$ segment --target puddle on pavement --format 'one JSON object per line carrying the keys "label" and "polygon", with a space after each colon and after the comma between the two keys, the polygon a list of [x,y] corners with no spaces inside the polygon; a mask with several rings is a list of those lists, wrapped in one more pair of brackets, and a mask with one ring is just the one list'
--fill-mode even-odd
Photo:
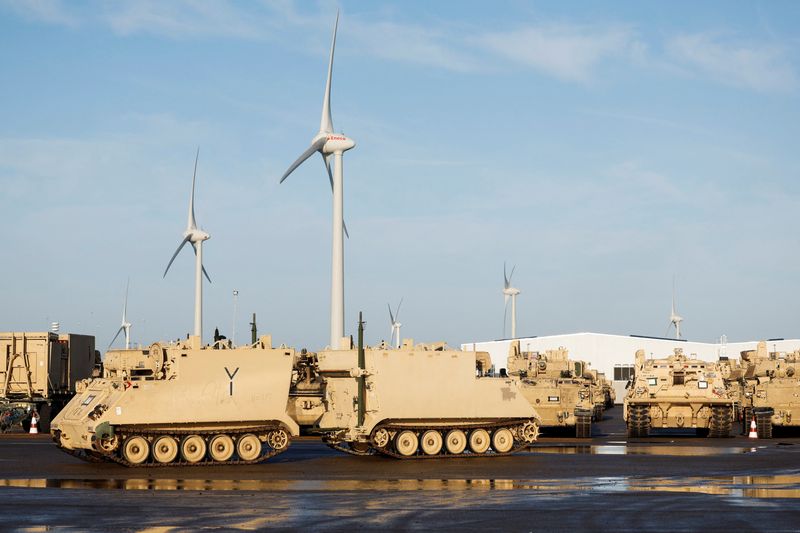
{"label": "puddle on pavement", "polygon": [[309,492],[364,491],[400,492],[407,491],[533,491],[552,494],[577,493],[662,492],[698,493],[739,498],[781,498],[800,499],[800,473],[757,476],[720,476],[679,478],[657,477],[604,477],[592,478],[523,480],[505,479],[464,479],[428,480],[406,479],[384,480],[211,480],[187,479],[0,479],[0,487],[22,488],[179,491],[231,491],[299,493]]}
{"label": "puddle on pavement", "polygon": [[650,455],[673,456],[710,456],[755,453],[766,446],[750,447],[716,447],[694,446],[672,446],[668,445],[654,446],[606,445],[596,445],[582,444],[580,445],[565,445],[561,446],[547,445],[534,445],[527,450],[531,453],[556,454],[622,455]]}

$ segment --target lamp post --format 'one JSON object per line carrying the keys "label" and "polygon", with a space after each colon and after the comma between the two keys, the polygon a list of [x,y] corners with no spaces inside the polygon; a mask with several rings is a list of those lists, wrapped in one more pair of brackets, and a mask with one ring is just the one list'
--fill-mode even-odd
{"label": "lamp post", "polygon": [[234,289],[233,292],[233,318],[231,339],[231,343],[234,348],[236,345],[236,326],[237,310],[238,290]]}

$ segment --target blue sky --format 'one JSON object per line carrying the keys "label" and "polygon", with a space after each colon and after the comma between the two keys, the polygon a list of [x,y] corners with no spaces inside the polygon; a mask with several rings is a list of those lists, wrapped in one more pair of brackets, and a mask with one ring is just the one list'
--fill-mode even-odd
{"label": "blue sky", "polygon": [[799,336],[797,211],[800,204],[800,33],[800,4],[793,2],[291,2],[76,2],[0,0],[0,183],[3,197],[0,330],[40,330],[57,319],[65,330],[94,333],[104,349],[119,325],[125,281],[130,276],[129,316],[134,343],[176,338],[192,330],[193,258],[184,251],[164,280],[161,275],[184,230],[194,153],[200,145],[196,219],[212,235],[203,251],[213,283],[206,286],[205,332],[231,333],[233,290],[239,290],[237,339],[247,339],[249,314],[256,311],[260,330],[293,347],[320,348],[328,338],[331,194],[321,161],[314,157],[278,187],[278,179],[318,130],[330,35],[337,8],[341,10],[332,100],[334,126],[359,144],[345,155],[345,214],[351,237],[346,243],[346,327],[353,334],[359,309],[366,313],[368,342],[389,338],[388,304],[403,299],[403,336],[453,344],[503,336],[502,261],[517,265],[518,334],[541,335],[580,331],[665,335],[673,275],[677,276],[677,304],[689,339],[712,341],[724,333],[732,340]]}

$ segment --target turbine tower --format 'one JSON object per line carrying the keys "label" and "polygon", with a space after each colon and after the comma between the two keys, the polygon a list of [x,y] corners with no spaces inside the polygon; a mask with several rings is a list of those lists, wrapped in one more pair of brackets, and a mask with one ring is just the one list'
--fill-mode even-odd
{"label": "turbine tower", "polygon": [[669,333],[669,328],[675,327],[676,335],[676,339],[680,340],[682,339],[681,335],[680,326],[683,318],[676,313],[675,306],[675,280],[673,277],[672,303],[669,326],[667,332]]}
{"label": "turbine tower", "polygon": [[197,339],[196,349],[202,346],[202,280],[203,274],[210,283],[211,281],[202,263],[202,243],[210,238],[210,235],[197,227],[194,208],[194,201],[196,177],[197,164],[199,156],[199,148],[198,148],[195,162],[189,206],[187,229],[184,231],[183,238],[168,264],[164,272],[163,277],[165,277],[171,265],[186,243],[189,242],[192,246],[195,252],[196,257],[195,268],[195,295],[194,328],[193,334]]}
{"label": "turbine tower", "polygon": [[520,290],[511,286],[511,280],[516,267],[514,266],[509,276],[506,273],[506,266],[504,262],[504,290],[503,288],[505,310],[504,308],[504,336],[505,334],[506,313],[507,311],[509,297],[511,300],[511,337],[512,339],[516,338],[516,297],[520,294]]}
{"label": "turbine tower", "polygon": [[[345,231],[343,212],[343,153],[355,146],[355,142],[344,135],[335,133],[333,128],[330,103],[332,71],[339,15],[337,11],[333,33],[325,91],[323,101],[321,121],[319,132],[314,136],[308,149],[299,156],[280,179],[280,184],[299,166],[316,152],[321,154],[327,171],[333,194],[332,225],[332,263],[330,329],[330,346],[333,350],[338,348],[340,340],[344,335],[344,235]],[[331,172],[331,159],[333,159],[333,172]]]}
{"label": "turbine tower", "polygon": [[122,320],[121,325],[117,332],[109,344],[107,350],[110,349],[120,333],[124,331],[125,335],[125,348],[126,350],[130,349],[130,334],[131,324],[128,322],[126,317],[127,313],[127,303],[129,284],[129,280],[127,281],[123,307]]}
{"label": "turbine tower", "polygon": [[394,344],[395,348],[400,348],[401,343],[400,330],[402,325],[399,321],[399,310],[402,304],[403,299],[401,298],[400,302],[397,307],[396,311],[393,314],[390,304],[387,304],[389,311],[391,328],[390,343]]}

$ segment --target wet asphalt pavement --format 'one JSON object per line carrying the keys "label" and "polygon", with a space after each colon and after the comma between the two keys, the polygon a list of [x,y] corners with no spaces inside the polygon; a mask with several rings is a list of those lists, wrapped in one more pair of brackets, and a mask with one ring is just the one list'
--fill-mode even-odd
{"label": "wet asphalt pavement", "polygon": [[771,440],[754,441],[740,436],[724,439],[697,438],[686,432],[666,432],[643,439],[626,439],[620,406],[607,412],[605,421],[595,426],[591,442],[562,435],[543,436],[531,450],[511,457],[401,461],[380,457],[352,457],[328,448],[315,439],[305,438],[293,442],[288,451],[261,465],[208,467],[126,468],[116,464],[89,464],[62,453],[45,437],[9,434],[0,436],[0,528],[35,531],[60,528],[101,530],[309,528],[313,530],[339,529],[574,530],[669,531],[798,531],[800,527],[800,433],[787,433]]}

